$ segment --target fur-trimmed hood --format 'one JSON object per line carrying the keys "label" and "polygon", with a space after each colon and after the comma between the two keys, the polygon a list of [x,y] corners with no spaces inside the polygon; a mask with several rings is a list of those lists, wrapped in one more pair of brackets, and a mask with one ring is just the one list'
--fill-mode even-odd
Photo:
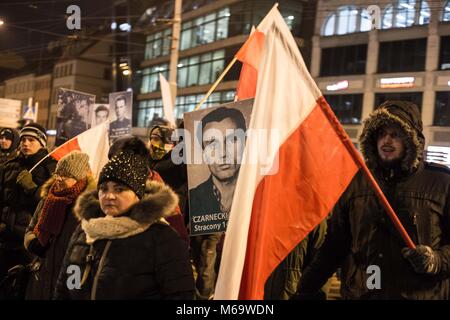
{"label": "fur-trimmed hood", "polygon": [[[40,192],[41,199],[47,197],[51,187],[55,181],[55,177],[53,176],[47,180],[42,186]],[[95,190],[97,186],[96,180],[91,176],[88,176],[87,179],[87,184],[86,188],[84,192]]]}
{"label": "fur-trimmed hood", "polygon": [[423,130],[421,116],[419,109],[415,104],[407,101],[400,101],[388,100],[379,106],[369,117],[364,123],[363,129],[360,138],[361,151],[366,161],[369,168],[376,169],[379,165],[377,146],[377,131],[382,127],[386,125],[399,125],[405,136],[405,156],[402,161],[401,166],[402,170],[406,172],[412,172],[416,170],[423,160],[423,154],[425,142],[425,138],[422,131]]}
{"label": "fur-trimmed hood", "polygon": [[[140,224],[144,225],[153,223],[162,218],[168,217],[174,213],[178,202],[178,197],[171,188],[163,183],[155,181],[147,180],[145,193],[142,199],[131,207],[126,216]],[[83,192],[77,199],[74,209],[74,212],[78,220],[88,220],[95,218],[105,217],[104,213],[101,210],[98,197],[98,190]]]}

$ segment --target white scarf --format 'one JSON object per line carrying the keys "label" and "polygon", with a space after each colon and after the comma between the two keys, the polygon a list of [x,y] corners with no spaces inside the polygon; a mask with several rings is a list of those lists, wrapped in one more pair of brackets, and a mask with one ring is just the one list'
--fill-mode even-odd
{"label": "white scarf", "polygon": [[83,219],[81,222],[81,226],[86,234],[86,240],[87,244],[91,244],[100,239],[116,239],[127,238],[141,233],[145,231],[155,222],[161,222],[167,224],[164,218],[159,219],[149,223],[140,223],[126,216],[113,217],[111,216],[104,216],[106,217],[94,218],[87,220]]}

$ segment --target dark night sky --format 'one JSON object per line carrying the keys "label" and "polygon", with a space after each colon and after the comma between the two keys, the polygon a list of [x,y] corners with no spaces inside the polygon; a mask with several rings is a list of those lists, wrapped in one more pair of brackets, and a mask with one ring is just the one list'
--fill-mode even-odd
{"label": "dark night sky", "polygon": [[[61,36],[74,34],[74,31],[68,30],[66,26],[66,9],[69,5],[74,4],[79,6],[81,10],[81,28],[87,28],[104,24],[109,26],[111,22],[111,8],[112,0],[42,0],[38,1],[20,0],[0,0],[0,19],[4,20],[5,24],[0,27],[0,64],[5,65],[5,54],[11,52],[24,57],[27,64],[34,63],[41,61],[47,61],[50,59],[45,52],[48,42],[54,40],[58,40]],[[0,67],[0,82],[14,70]],[[44,47],[43,53],[39,50]]]}

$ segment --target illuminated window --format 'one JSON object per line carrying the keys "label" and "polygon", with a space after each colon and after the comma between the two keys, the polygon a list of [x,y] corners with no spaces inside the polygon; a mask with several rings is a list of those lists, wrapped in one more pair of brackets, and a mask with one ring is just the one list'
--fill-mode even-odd
{"label": "illuminated window", "polygon": [[161,64],[163,65],[158,65],[143,69],[143,77],[141,87],[141,93],[147,93],[156,91],[160,90],[159,85],[159,73],[162,73],[167,79],[168,77],[168,65],[166,64]]}
{"label": "illuminated window", "polygon": [[342,6],[337,9],[336,12],[331,13],[326,19],[323,25],[321,34],[324,36],[340,35],[358,32],[365,32],[371,30],[371,20],[367,10],[364,8],[358,8],[354,6]]}
{"label": "illuminated window", "polygon": [[450,21],[450,1],[447,1],[444,7],[442,17],[442,21]]}
{"label": "illuminated window", "polygon": [[427,2],[422,0],[400,0],[394,5],[389,5],[385,8],[382,23],[382,29],[409,27],[413,25],[421,25],[428,24],[430,21],[431,14],[429,6]]}

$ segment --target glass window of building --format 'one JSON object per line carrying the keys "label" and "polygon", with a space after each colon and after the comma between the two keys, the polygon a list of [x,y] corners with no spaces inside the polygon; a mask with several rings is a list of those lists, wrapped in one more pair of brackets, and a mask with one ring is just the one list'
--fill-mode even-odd
{"label": "glass window of building", "polygon": [[441,37],[440,50],[440,63],[439,65],[441,70],[449,70],[450,68],[450,36],[443,36],[445,37]]}
{"label": "glass window of building", "polygon": [[188,58],[180,59],[178,64],[177,81],[179,87],[186,87],[207,84],[214,82],[223,70],[225,61],[225,54],[224,50],[218,50],[218,51],[206,53],[199,56],[193,56]]}
{"label": "glass window of building", "polygon": [[172,29],[166,29],[151,35],[148,35],[146,41],[145,55],[145,59],[150,59],[162,56],[168,55],[170,52],[171,35]]}
{"label": "glass window of building", "polygon": [[369,15],[367,9],[363,8],[358,8],[354,6],[343,6],[338,8],[335,12],[331,14],[326,18],[324,23],[322,27],[321,35],[325,36],[340,35],[358,32],[365,32],[371,30],[371,20]]}
{"label": "glass window of building", "polygon": [[423,39],[418,39],[387,42],[381,42],[379,47],[378,68],[378,73],[404,72],[417,71],[423,71],[425,67],[426,49],[427,38],[421,38]]}
{"label": "glass window of building", "polygon": [[431,14],[430,9],[427,1],[421,0],[399,0],[393,5],[391,4],[387,6],[384,11],[382,23],[382,29],[388,29],[394,27],[396,28],[409,27],[415,24],[421,25],[430,23]]}
{"label": "glass window of building", "polygon": [[147,93],[156,91],[160,90],[159,85],[159,73],[162,73],[167,79],[168,77],[168,65],[166,64],[161,64],[163,65],[158,65],[150,67],[143,69],[142,77],[141,92],[142,93]]}
{"label": "glass window of building", "polygon": [[350,46],[327,48],[322,49],[321,65],[320,74],[322,76],[347,75],[356,74],[364,74],[365,72],[367,52],[367,44]]}
{"label": "glass window of building", "polygon": [[442,17],[442,21],[450,21],[450,0],[447,0],[447,1],[443,9]]}
{"label": "glass window of building", "polygon": [[414,103],[418,106],[421,111],[422,109],[422,97],[423,93],[421,92],[398,92],[396,93],[376,93],[375,96],[375,104],[374,109],[378,107],[379,105],[387,100],[402,100],[409,101]]}
{"label": "glass window of building", "polygon": [[338,95],[325,95],[325,98],[339,120],[343,124],[357,124],[361,123],[362,107],[363,94],[340,94]]}
{"label": "glass window of building", "polygon": [[[175,115],[174,113],[175,118],[182,119],[185,112],[189,112],[193,111],[195,107],[203,98],[205,94],[198,94],[195,95],[180,96],[176,98]],[[234,101],[235,90],[231,91],[214,92],[207,100],[202,106],[202,108],[210,107],[225,103]]]}
{"label": "glass window of building", "polygon": [[163,116],[163,112],[162,99],[149,99],[151,100],[140,101],[139,103],[137,121],[137,127],[148,127],[150,121],[156,118],[159,118]]}
{"label": "glass window of building", "polygon": [[205,16],[199,17],[191,21],[188,21],[182,24],[180,50],[183,50],[195,47],[201,45],[213,42],[218,40],[227,38],[228,34],[228,28],[230,13],[229,8],[224,8],[216,12],[210,13]]}
{"label": "glass window of building", "polygon": [[[150,99],[150,100],[139,101],[137,120],[137,127],[148,127],[149,123],[154,119],[164,117],[163,110],[162,99]],[[205,94],[193,94],[195,95],[178,96],[176,99],[176,104],[174,112],[175,119],[182,119],[185,112],[193,111],[196,105],[201,101]],[[225,103],[234,101],[235,90],[232,91],[228,91],[216,92],[211,95],[203,105],[202,108],[216,106]]]}
{"label": "glass window of building", "polygon": [[436,96],[435,105],[433,125],[436,126],[450,126],[450,91],[446,91],[442,92],[436,92]]}

